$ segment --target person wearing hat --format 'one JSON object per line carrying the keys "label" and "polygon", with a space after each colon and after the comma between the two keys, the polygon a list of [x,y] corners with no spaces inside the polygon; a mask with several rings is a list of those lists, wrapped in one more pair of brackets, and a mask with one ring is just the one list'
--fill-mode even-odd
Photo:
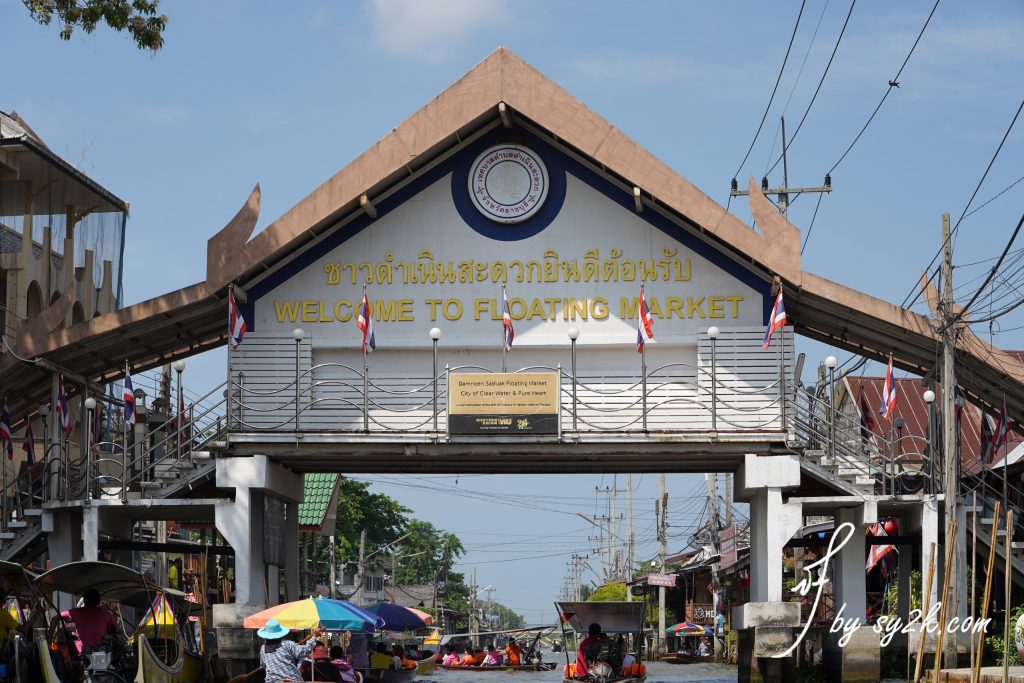
{"label": "person wearing hat", "polygon": [[304,662],[301,668],[303,676],[303,680],[310,680],[334,683],[342,683],[343,679],[339,670],[331,661],[330,654],[326,646],[321,645],[317,645],[310,656],[311,662]]}
{"label": "person wearing hat", "polygon": [[316,627],[298,643],[285,638],[290,632],[289,628],[280,624],[278,620],[270,619],[262,628],[257,631],[257,635],[265,641],[260,652],[260,661],[265,671],[265,683],[279,683],[289,681],[302,681],[302,675],[299,668],[300,663],[312,653],[317,644],[317,639],[325,630],[321,627]]}
{"label": "person wearing hat", "polygon": [[600,645],[601,626],[595,622],[588,627],[588,636],[581,641],[578,648],[576,664],[577,677],[582,678],[586,677],[589,669],[589,664],[595,661]]}

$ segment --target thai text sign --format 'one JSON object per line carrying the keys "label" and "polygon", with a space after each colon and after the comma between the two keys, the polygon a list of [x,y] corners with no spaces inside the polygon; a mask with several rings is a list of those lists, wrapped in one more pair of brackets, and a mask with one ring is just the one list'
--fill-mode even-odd
{"label": "thai text sign", "polygon": [[676,586],[676,582],[677,576],[674,574],[648,574],[647,579],[648,585],[652,586],[667,587],[671,588]]}
{"label": "thai text sign", "polygon": [[720,545],[720,565],[722,569],[732,566],[737,563],[737,553],[736,536],[737,530],[735,525],[730,525],[721,530],[719,537]]}
{"label": "thai text sign", "polygon": [[559,415],[559,388],[558,373],[453,373],[448,378],[448,419],[449,433],[458,434],[557,434]]}

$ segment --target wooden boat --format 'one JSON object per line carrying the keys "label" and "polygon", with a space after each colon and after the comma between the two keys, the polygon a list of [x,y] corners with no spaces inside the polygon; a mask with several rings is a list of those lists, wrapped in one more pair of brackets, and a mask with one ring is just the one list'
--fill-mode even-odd
{"label": "wooden boat", "polygon": [[702,656],[698,655],[686,655],[675,653],[668,653],[661,656],[661,661],[672,664],[688,664],[714,661],[714,658],[712,654]]}
{"label": "wooden boat", "polygon": [[506,665],[485,666],[479,665],[437,665],[438,669],[457,671],[466,671],[475,673],[490,672],[511,672],[526,671],[530,672],[543,671],[549,671],[555,668],[555,664],[551,663],[533,663],[535,664],[516,665],[512,666]]}
{"label": "wooden boat", "polygon": [[366,669],[360,671],[363,677],[364,683],[410,683],[415,680],[417,673],[417,668],[412,668],[403,670],[383,669]]}
{"label": "wooden boat", "polygon": [[[137,647],[138,665],[134,683],[177,683],[188,680],[195,681],[199,678],[186,678],[184,673],[186,658],[182,641],[178,639],[175,648],[176,655],[173,661],[168,664],[155,652],[152,645],[146,635],[139,633],[137,639]],[[193,675],[202,675],[201,667],[198,672],[194,671]]]}
{"label": "wooden boat", "polygon": [[437,664],[436,661],[436,656],[434,653],[430,653],[427,657],[418,661],[416,668],[416,674],[419,676],[430,674],[435,670]]}
{"label": "wooden boat", "polygon": [[647,677],[646,668],[640,660],[645,604],[641,602],[556,602],[555,604],[563,630],[563,640],[567,640],[566,627],[572,628],[577,634],[586,634],[591,623],[599,624],[603,633],[611,635],[622,635],[632,639],[632,643],[627,643],[636,662],[629,672],[618,669],[606,661],[596,661],[590,665],[590,672],[585,679],[570,675],[576,665],[573,661],[571,668],[566,651],[566,665],[563,671],[563,683],[578,683],[583,680],[599,683],[644,683]]}

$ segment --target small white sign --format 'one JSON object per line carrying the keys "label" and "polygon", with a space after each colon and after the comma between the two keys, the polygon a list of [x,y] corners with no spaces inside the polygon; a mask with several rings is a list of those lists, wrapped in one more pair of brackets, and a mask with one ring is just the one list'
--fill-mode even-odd
{"label": "small white sign", "polygon": [[673,574],[648,574],[647,579],[648,585],[653,586],[675,587],[676,583],[677,575]]}
{"label": "small white sign", "polygon": [[546,167],[538,155],[528,148],[520,145],[504,144],[489,148],[479,155],[471,167],[468,182],[469,192],[478,211],[495,222],[512,224],[525,221],[539,211],[547,196],[549,184]]}

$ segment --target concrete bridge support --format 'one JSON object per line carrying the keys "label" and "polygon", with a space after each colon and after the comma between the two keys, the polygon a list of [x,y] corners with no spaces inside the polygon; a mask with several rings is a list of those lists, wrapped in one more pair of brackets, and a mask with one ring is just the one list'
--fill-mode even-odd
{"label": "concrete bridge support", "polygon": [[[227,458],[217,462],[216,486],[235,490],[234,500],[220,502],[215,505],[215,526],[235,551],[235,603],[213,605],[213,625],[216,629],[221,658],[232,661],[240,669],[232,674],[244,672],[258,657],[258,647],[254,632],[242,628],[242,621],[247,616],[279,602],[278,590],[283,576],[284,598],[288,601],[298,599],[298,505],[303,499],[303,483],[302,476],[271,462],[264,456]],[[273,529],[281,534],[276,538],[268,531]],[[270,520],[283,512],[283,520]]]}
{"label": "concrete bridge support", "polygon": [[849,681],[866,683],[878,681],[880,674],[880,653],[879,636],[871,626],[865,625],[867,608],[865,567],[866,559],[865,533],[868,526],[878,520],[876,502],[867,501],[836,510],[835,523],[837,534],[842,524],[850,524],[853,528],[852,535],[831,562],[837,615],[850,626],[840,631],[831,631],[826,635],[823,652],[827,678],[831,682]]}
{"label": "concrete bridge support", "polygon": [[797,488],[800,483],[800,465],[797,456],[763,456],[747,455],[737,475],[737,499],[750,503],[750,602],[733,609],[733,627],[738,631],[739,665],[738,680],[742,683],[781,682],[795,679],[795,656],[787,653],[795,643],[795,629],[800,626],[800,607],[798,603],[782,601],[783,547],[803,524],[802,506],[798,503],[783,503],[782,490]]}

